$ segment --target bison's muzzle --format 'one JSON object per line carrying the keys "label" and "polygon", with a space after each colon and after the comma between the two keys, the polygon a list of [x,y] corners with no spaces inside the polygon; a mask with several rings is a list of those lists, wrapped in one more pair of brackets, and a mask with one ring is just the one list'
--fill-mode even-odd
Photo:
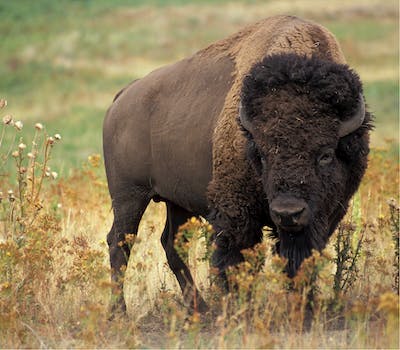
{"label": "bison's muzzle", "polygon": [[302,231],[309,223],[310,219],[310,211],[309,207],[306,202],[302,199],[295,198],[289,195],[281,195],[271,201],[270,207],[270,211],[271,217],[273,221],[278,228],[287,232],[294,233]]}

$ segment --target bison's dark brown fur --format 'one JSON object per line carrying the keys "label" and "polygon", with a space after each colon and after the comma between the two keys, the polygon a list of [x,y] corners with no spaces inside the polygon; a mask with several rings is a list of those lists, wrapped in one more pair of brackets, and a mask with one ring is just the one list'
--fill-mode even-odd
{"label": "bison's dark brown fur", "polygon": [[344,57],[333,35],[319,25],[289,16],[278,16],[263,20],[183,60],[155,71],[123,89],[116,97],[104,121],[104,153],[108,183],[113,205],[114,221],[108,239],[113,280],[120,286],[115,290],[121,310],[126,310],[122,290],[123,272],[131,251],[125,240],[125,233],[136,234],[142,214],[151,199],[164,201],[167,206],[167,220],[161,239],[170,266],[177,278],[187,302],[204,311],[207,307],[195,288],[190,272],[175,250],[174,239],[179,226],[193,215],[207,216],[216,230],[216,250],[212,260],[223,278],[225,269],[243,260],[240,250],[253,246],[262,239],[262,226],[269,225],[278,241],[276,250],[288,259],[287,272],[293,277],[304,258],[314,249],[322,249],[346,211],[350,198],[358,187],[366,168],[371,117],[366,110],[359,77],[345,65]]}

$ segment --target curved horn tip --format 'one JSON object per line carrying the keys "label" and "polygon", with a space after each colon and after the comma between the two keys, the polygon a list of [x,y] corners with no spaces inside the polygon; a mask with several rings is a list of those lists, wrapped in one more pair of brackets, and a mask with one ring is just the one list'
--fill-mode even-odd
{"label": "curved horn tip", "polygon": [[365,118],[365,102],[362,94],[360,92],[359,97],[359,103],[357,109],[355,113],[350,119],[345,121],[341,123],[338,134],[339,134],[339,137],[343,137],[353,132],[359,128],[363,123]]}

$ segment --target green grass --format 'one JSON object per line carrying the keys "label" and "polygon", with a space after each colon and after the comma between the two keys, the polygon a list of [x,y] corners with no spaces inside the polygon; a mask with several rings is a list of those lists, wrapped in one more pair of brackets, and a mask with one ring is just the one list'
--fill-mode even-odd
{"label": "green grass", "polygon": [[364,87],[366,96],[371,110],[375,116],[375,122],[376,130],[372,135],[372,141],[375,146],[384,146],[386,143],[394,141],[393,149],[398,153],[399,131],[399,82],[387,80],[385,81],[378,81],[371,83],[366,83]]}
{"label": "green grass", "polygon": [[389,20],[385,19],[380,21],[378,25],[374,18],[369,18],[363,19],[363,18],[355,21],[351,21],[351,23],[348,21],[343,21],[329,22],[327,26],[332,30],[339,41],[349,40],[353,40],[356,38],[358,42],[363,41],[369,43],[373,41],[381,40],[386,41],[388,36],[392,36],[398,28],[398,24],[394,21],[390,19]]}
{"label": "green grass", "polygon": [[58,168],[63,170],[62,175],[68,175],[68,168],[72,166],[77,168],[81,166],[83,161],[87,159],[87,156],[96,153],[101,153],[102,141],[102,123],[104,116],[104,111],[100,109],[88,108],[84,106],[77,106],[72,109],[70,116],[56,121],[51,121],[47,123],[48,130],[55,130],[63,135],[63,140],[60,149],[55,149],[53,163]]}
{"label": "green grass", "polygon": [[384,138],[394,139],[396,146],[399,140],[398,133],[398,25],[394,2],[387,1],[379,7],[380,13],[374,0],[354,2],[352,18],[338,16],[335,11],[345,11],[340,6],[318,12],[314,8],[321,3],[290,6],[290,2],[262,1],[193,1],[174,0],[134,1],[121,0],[110,2],[105,0],[95,1],[25,1],[0,1],[0,96],[7,98],[9,104],[8,111],[28,125],[38,121],[46,123],[49,129],[56,130],[65,136],[58,152],[62,164],[56,164],[66,170],[78,166],[91,153],[101,153],[101,127],[104,114],[116,92],[131,80],[138,78],[161,65],[175,61],[190,54],[214,41],[232,33],[247,23],[292,8],[295,14],[315,20],[326,26],[338,37],[350,65],[359,72],[364,83],[367,100],[376,117],[376,130],[372,140],[375,146],[385,146]]}

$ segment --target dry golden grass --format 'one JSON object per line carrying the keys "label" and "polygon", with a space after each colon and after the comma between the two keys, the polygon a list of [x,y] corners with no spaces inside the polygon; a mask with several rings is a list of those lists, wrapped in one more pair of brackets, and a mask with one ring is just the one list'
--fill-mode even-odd
{"label": "dry golden grass", "polygon": [[[47,142],[58,147],[48,136],[42,136],[43,148],[39,144],[35,163],[27,155],[28,149],[18,144],[19,156],[9,157],[8,161],[17,163],[17,174],[24,176],[17,187],[2,177],[1,189],[13,188],[14,197],[3,194],[1,203],[0,280],[0,346],[4,348],[27,347],[79,347],[258,348],[338,347],[395,348],[399,342],[398,252],[399,208],[396,199],[398,194],[398,167],[384,150],[373,150],[367,174],[344,223],[323,252],[315,254],[307,260],[297,277],[291,282],[282,272],[285,261],[271,253],[272,242],[266,238],[264,243],[245,253],[246,262],[231,272],[229,279],[234,292],[224,297],[209,279],[208,263],[202,259],[206,253],[204,236],[212,230],[204,221],[192,218],[181,231],[193,237],[186,250],[181,250],[194,272],[195,280],[211,307],[208,315],[189,314],[183,305],[179,288],[167,265],[160,238],[165,219],[165,207],[161,204],[151,203],[142,221],[127,272],[125,293],[128,305],[128,317],[108,321],[108,308],[111,285],[109,278],[108,255],[105,237],[112,218],[106,183],[102,174],[102,161],[100,155],[94,155],[68,178],[49,182],[44,164],[49,164],[49,155],[45,155]],[[36,183],[30,181],[33,167],[36,172]],[[22,133],[8,125],[5,132]],[[312,292],[313,315],[308,306]],[[345,258],[337,262],[338,252]],[[39,189],[40,177],[44,182]]]}

